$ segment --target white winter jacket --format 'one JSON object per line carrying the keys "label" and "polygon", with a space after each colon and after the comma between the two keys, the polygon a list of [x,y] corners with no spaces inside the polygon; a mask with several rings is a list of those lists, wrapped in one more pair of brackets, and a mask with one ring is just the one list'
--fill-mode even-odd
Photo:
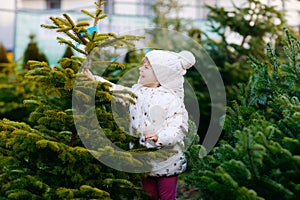
{"label": "white winter jacket", "polygon": [[[179,174],[186,170],[186,160],[182,150],[184,143],[184,137],[183,129],[187,131],[188,129],[188,114],[184,105],[183,100],[179,99],[177,95],[163,86],[152,88],[145,87],[140,84],[136,84],[129,88],[108,82],[112,85],[111,90],[120,90],[124,89],[129,90],[137,95],[136,104],[129,104],[130,118],[130,133],[136,132],[140,134],[140,144],[150,148],[164,149],[164,147],[174,150],[174,154],[166,159],[157,159],[149,160],[149,162],[152,166],[152,170],[149,175],[158,177],[161,176],[170,176]],[[152,130],[158,135],[158,140],[155,142],[147,140],[143,137],[143,131]],[[109,82],[98,76],[93,76],[99,81]]]}
{"label": "white winter jacket", "polygon": [[[183,146],[184,134],[182,129],[188,130],[188,114],[182,101],[176,95],[166,88],[162,86],[155,88],[151,88],[145,87],[139,84],[132,86],[132,90],[138,97],[135,104],[130,104],[131,128],[140,133],[140,143],[149,148],[156,148],[163,149],[163,147],[169,147],[177,152],[165,160],[159,159],[149,161],[153,168],[149,176],[169,176],[182,173],[186,168],[186,160],[182,150]],[[141,133],[148,130],[153,130],[158,136],[157,142],[146,140]]]}

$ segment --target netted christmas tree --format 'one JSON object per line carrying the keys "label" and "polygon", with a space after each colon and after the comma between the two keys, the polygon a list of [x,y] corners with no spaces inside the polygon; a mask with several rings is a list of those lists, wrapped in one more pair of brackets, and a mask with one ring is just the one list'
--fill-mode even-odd
{"label": "netted christmas tree", "polygon": [[30,40],[25,50],[23,60],[23,69],[29,69],[29,66],[27,62],[30,60],[43,61],[48,62],[47,56],[40,50],[36,41],[35,40],[35,36],[34,34],[30,34],[29,37]]}
{"label": "netted christmas tree", "polygon": [[[0,44],[0,63],[9,63],[9,61],[7,57],[7,52],[5,48],[1,42]],[[0,70],[2,67],[1,65],[1,67]]]}
{"label": "netted christmas tree", "polygon": [[62,57],[63,58],[71,58],[74,54],[74,53],[71,47],[69,46],[68,45]]}
{"label": "netted christmas tree", "polygon": [[300,173],[299,113],[300,109],[299,95],[300,71],[300,41],[295,37],[286,29],[283,49],[286,56],[286,61],[279,61],[274,49],[269,45],[267,51],[268,60],[261,61],[249,56],[249,64],[253,71],[247,84],[240,84],[240,88],[241,92],[238,97],[227,110],[227,114],[224,122],[225,132],[223,140],[207,156],[204,148],[199,145],[193,145],[188,154],[191,168],[191,174],[186,178],[186,183],[197,186],[201,194],[201,199],[276,199],[280,200],[285,199],[300,199],[300,181],[299,177]]}
{"label": "netted christmas tree", "polygon": [[[146,175],[143,170],[150,169],[148,164],[142,161],[138,154],[133,154],[129,151],[142,151],[146,149],[138,148],[130,150],[130,144],[137,143],[138,138],[131,136],[113,120],[115,116],[111,109],[113,99],[121,99],[125,102],[134,101],[135,95],[125,91],[113,92],[109,90],[110,84],[103,82],[95,82],[79,72],[82,67],[89,67],[90,61],[94,64],[106,64],[110,73],[114,69],[125,68],[122,64],[116,61],[98,60],[103,54],[102,48],[112,47],[116,48],[132,46],[132,41],[142,38],[138,36],[126,35],[119,36],[114,33],[100,33],[94,29],[102,19],[106,17],[102,9],[103,1],[95,2],[96,9],[94,13],[86,10],[81,11],[93,20],[93,24],[86,22],[75,22],[67,13],[60,17],[49,17],[54,25],[42,25],[42,27],[52,29],[64,34],[66,37],[57,37],[58,42],[69,46],[78,53],[77,56],[65,57],[59,60],[57,66],[50,67],[47,62],[32,60],[26,62],[29,70],[25,76],[27,82],[38,86],[36,93],[24,101],[25,105],[34,106],[34,110],[29,117],[30,125],[23,122],[17,122],[6,119],[0,120],[0,193],[1,199],[135,199],[148,199],[149,197],[142,189],[140,185],[140,178]],[[119,169],[127,164],[127,170],[130,166],[137,173],[128,173]],[[102,161],[112,161],[117,166],[109,167]],[[108,140],[123,151],[118,151],[106,142]],[[83,104],[75,104],[79,101]],[[89,148],[85,147],[88,142]]]}
{"label": "netted christmas tree", "polygon": [[28,118],[29,114],[33,109],[29,106],[30,107],[25,106],[23,102],[26,98],[30,96],[31,90],[34,89],[33,87],[24,81],[23,74],[22,70],[18,70],[18,63],[8,60],[6,51],[4,47],[0,44],[0,119],[6,118],[17,121],[24,121],[28,122]]}

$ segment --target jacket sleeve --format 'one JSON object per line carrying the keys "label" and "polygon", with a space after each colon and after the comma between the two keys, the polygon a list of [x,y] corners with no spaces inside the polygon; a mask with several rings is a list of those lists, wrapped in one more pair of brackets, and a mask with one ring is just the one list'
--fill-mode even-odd
{"label": "jacket sleeve", "polygon": [[116,84],[113,83],[107,80],[100,76],[94,75],[93,74],[94,80],[101,82],[105,82],[110,84],[111,85],[110,89],[111,91],[115,91],[124,90],[131,91],[131,88]]}
{"label": "jacket sleeve", "polygon": [[94,75],[92,75],[96,81],[109,83],[111,86],[110,85],[110,89],[113,93],[113,97],[114,96],[116,100],[124,105],[129,103],[130,102],[125,100],[130,100],[131,102],[135,102],[135,96],[133,91],[131,88],[116,84],[113,83],[107,80],[100,76]]}

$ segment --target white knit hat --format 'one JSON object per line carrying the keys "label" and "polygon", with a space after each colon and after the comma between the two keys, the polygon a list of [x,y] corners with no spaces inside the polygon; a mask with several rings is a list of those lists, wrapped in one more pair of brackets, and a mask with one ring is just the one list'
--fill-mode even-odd
{"label": "white knit hat", "polygon": [[178,53],[162,50],[152,50],[145,55],[149,61],[158,80],[161,85],[173,90],[182,100],[183,96],[183,84],[184,80],[183,76],[186,72],[186,70],[193,66],[196,61],[194,56],[191,52],[187,51],[182,51]]}

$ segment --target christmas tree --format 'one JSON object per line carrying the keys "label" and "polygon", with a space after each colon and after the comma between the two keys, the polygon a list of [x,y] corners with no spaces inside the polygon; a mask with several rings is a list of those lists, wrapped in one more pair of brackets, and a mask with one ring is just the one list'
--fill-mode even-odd
{"label": "christmas tree", "polygon": [[18,63],[11,61],[9,61],[7,57],[7,53],[4,47],[0,44],[0,106],[0,119],[7,118],[12,120],[19,121],[29,122],[28,119],[29,114],[33,109],[29,106],[25,106],[23,101],[32,94],[31,91],[33,89],[32,85],[28,85],[24,80],[22,71],[18,69]]}
{"label": "christmas tree", "polygon": [[[1,199],[148,199],[149,197],[142,189],[140,185],[140,179],[146,175],[145,170],[150,170],[150,166],[146,164],[138,153],[145,150],[138,147],[130,150],[130,144],[137,143],[138,138],[129,135],[124,128],[120,127],[114,120],[115,115],[112,111],[112,100],[116,98],[122,99],[127,102],[134,100],[135,96],[125,91],[112,93],[109,89],[110,84],[91,80],[81,73],[81,68],[88,67],[90,63],[106,63],[108,70],[125,67],[120,63],[116,61],[97,60],[103,55],[102,47],[122,48],[132,47],[132,41],[142,38],[138,36],[127,35],[119,36],[113,33],[100,33],[94,29],[102,19],[106,17],[102,9],[103,1],[95,2],[96,10],[93,14],[86,10],[81,10],[93,20],[92,26],[87,22],[75,22],[67,13],[60,17],[50,17],[54,25],[42,25],[42,27],[52,29],[65,34],[68,38],[56,37],[59,43],[67,45],[80,55],[69,57],[63,57],[58,62],[59,66],[50,67],[47,62],[36,60],[29,60],[26,64],[30,70],[25,74],[25,79],[38,88],[33,95],[24,100],[25,105],[34,107],[34,111],[30,113],[29,120],[30,124],[4,119],[0,121],[0,188]],[[117,166],[110,167],[103,163],[111,161]],[[135,173],[129,173],[122,169],[125,168],[135,170]],[[156,156],[153,151],[149,156]],[[108,144],[107,139],[114,145]],[[119,152],[118,148],[124,150]],[[79,102],[84,104],[75,104]]]}
{"label": "christmas tree", "polygon": [[9,63],[9,61],[7,57],[7,52],[5,48],[1,42],[0,44],[0,63]]}
{"label": "christmas tree", "polygon": [[71,58],[74,54],[72,48],[69,46],[68,45],[62,57],[63,58]]}
{"label": "christmas tree", "polygon": [[29,67],[27,63],[30,60],[43,61],[48,62],[48,60],[46,56],[43,52],[41,52],[36,41],[35,40],[35,36],[34,34],[30,34],[29,37],[30,41],[26,48],[24,53],[23,64],[23,69],[29,69]]}

